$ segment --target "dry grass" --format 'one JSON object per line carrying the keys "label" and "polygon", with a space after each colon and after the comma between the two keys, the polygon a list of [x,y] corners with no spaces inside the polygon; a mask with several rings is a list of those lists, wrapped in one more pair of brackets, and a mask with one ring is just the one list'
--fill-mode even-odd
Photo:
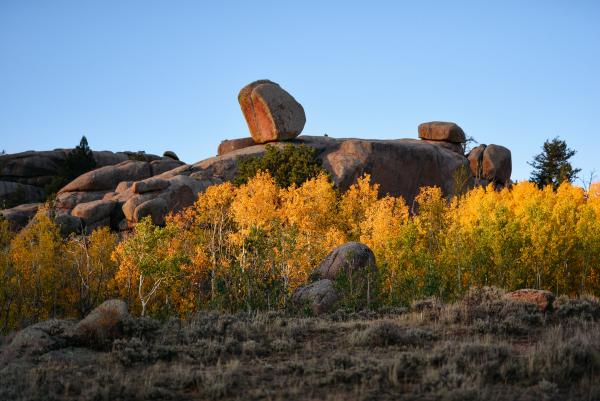
{"label": "dry grass", "polygon": [[413,305],[409,311],[403,308],[355,313],[342,311],[318,318],[288,315],[279,312],[229,315],[210,312],[202,313],[189,320],[171,319],[163,323],[147,318],[130,319],[123,327],[124,337],[113,341],[109,349],[78,348],[73,344],[32,357],[15,359],[0,367],[0,400],[196,400],[287,400],[291,399],[356,400],[438,399],[457,400],[600,400],[600,302],[590,297],[579,300],[558,299],[554,312],[546,315],[534,308],[502,300],[500,291],[489,289],[470,295],[457,304],[445,305],[430,299]]}

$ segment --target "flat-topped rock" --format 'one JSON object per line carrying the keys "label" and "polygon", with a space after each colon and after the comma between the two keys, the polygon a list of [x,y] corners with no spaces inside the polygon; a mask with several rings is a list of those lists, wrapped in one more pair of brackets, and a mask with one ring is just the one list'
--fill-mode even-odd
{"label": "flat-topped rock", "polygon": [[418,127],[419,138],[428,140],[445,141],[455,143],[466,143],[466,137],[464,131],[457,124],[450,122],[433,121],[420,124]]}

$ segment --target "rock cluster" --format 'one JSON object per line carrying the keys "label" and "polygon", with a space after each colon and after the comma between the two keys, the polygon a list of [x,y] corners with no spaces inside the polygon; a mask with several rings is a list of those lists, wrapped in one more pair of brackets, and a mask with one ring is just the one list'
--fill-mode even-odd
{"label": "rock cluster", "polygon": [[[339,190],[346,190],[365,173],[370,174],[373,181],[379,183],[380,195],[402,196],[410,206],[422,186],[438,186],[449,197],[463,188],[457,188],[457,172],[471,171],[462,186],[485,185],[491,182],[498,186],[509,184],[511,169],[510,150],[498,145],[480,146],[472,150],[467,158],[464,154],[465,133],[456,123],[435,121],[420,124],[418,128],[419,139],[374,140],[347,138],[337,139],[325,136],[298,136],[303,128],[306,120],[303,107],[275,82],[260,80],[245,86],[239,93],[238,99],[252,137],[222,141],[217,156],[189,165],[179,162],[174,152],[165,152],[164,157],[125,153],[93,152],[100,167],[77,178],[60,190],[55,201],[55,214],[64,234],[82,227],[90,230],[99,226],[109,226],[115,230],[126,230],[147,215],[157,224],[162,224],[167,213],[177,211],[192,204],[199,193],[209,186],[234,179],[241,160],[264,155],[267,145],[281,147],[286,144],[303,145],[313,148],[317,156]],[[47,152],[27,152],[16,155],[0,156],[0,183],[7,180],[20,185],[38,185],[50,179],[68,150]],[[0,211],[17,226],[22,226],[36,209],[36,205]],[[25,188],[35,200],[40,194],[30,188]]]}
{"label": "rock cluster", "polygon": [[[353,292],[359,291],[364,292],[370,291],[368,280],[376,270],[375,257],[370,248],[360,242],[348,242],[334,249],[321,263],[312,274],[314,281],[296,289],[292,296],[292,303],[296,308],[308,307],[316,315],[330,312],[336,308],[337,302],[344,299],[344,289],[336,289],[335,283],[344,278],[353,280]],[[369,294],[365,292],[364,297],[368,300]]]}

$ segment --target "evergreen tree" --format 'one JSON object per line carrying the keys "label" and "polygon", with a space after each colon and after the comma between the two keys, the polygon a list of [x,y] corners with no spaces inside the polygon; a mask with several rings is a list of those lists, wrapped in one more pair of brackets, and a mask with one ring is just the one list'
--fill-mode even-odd
{"label": "evergreen tree", "polygon": [[57,174],[48,185],[46,185],[44,189],[49,200],[52,199],[56,193],[64,186],[77,177],[95,168],[96,164],[93,153],[89,147],[86,137],[82,136],[79,145],[70,151],[62,165],[58,169]]}
{"label": "evergreen tree", "polygon": [[90,171],[96,167],[96,162],[87,140],[85,136],[81,137],[80,144],[73,149],[68,155],[61,170],[62,175],[67,179],[71,180],[86,172]]}
{"label": "evergreen tree", "polygon": [[572,183],[582,169],[574,168],[568,160],[577,153],[568,147],[565,141],[555,137],[554,139],[545,141],[542,148],[542,152],[534,157],[533,162],[527,163],[534,168],[530,180],[542,188],[547,185],[552,185],[555,190],[560,184],[567,181]]}

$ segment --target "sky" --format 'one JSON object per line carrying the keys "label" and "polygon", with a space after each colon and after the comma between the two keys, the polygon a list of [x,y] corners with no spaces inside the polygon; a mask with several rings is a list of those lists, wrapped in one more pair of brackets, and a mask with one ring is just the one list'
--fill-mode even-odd
{"label": "sky", "polygon": [[381,139],[416,138],[418,123],[435,120],[454,121],[480,143],[506,145],[513,153],[513,180],[529,179],[531,167],[527,164],[540,150],[544,140],[558,136],[577,152],[571,163],[586,177],[595,170],[600,179],[600,126],[595,123],[600,110],[600,2],[596,0],[494,1],[262,1],[122,1],[0,0],[0,149],[10,152],[74,147],[85,134],[93,150],[143,150],[157,155],[171,149],[189,164],[215,155],[219,141],[250,135],[236,98],[240,89],[252,81],[265,78],[277,82],[303,105],[308,119],[302,134]]}

